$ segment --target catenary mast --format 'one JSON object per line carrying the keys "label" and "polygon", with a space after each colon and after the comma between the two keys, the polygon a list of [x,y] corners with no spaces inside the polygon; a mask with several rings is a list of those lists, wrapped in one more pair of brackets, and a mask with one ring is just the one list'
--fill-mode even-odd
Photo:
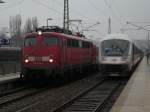
{"label": "catenary mast", "polygon": [[68,0],[64,0],[64,14],[63,27],[66,33],[68,33],[69,29],[69,1]]}

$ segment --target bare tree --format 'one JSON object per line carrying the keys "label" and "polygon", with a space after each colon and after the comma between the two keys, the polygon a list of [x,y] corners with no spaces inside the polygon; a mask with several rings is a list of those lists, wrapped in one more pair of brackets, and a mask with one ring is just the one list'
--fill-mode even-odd
{"label": "bare tree", "polygon": [[34,31],[35,31],[38,26],[38,22],[37,17],[31,17],[33,18],[28,18],[26,21],[24,28],[24,33],[28,33]]}
{"label": "bare tree", "polygon": [[21,34],[21,22],[22,24],[21,14],[20,16],[19,14],[15,16],[11,16],[10,19],[9,23],[10,27],[11,36],[14,37],[20,36]]}
{"label": "bare tree", "polygon": [[26,21],[24,28],[24,33],[30,33],[32,30],[32,21],[29,17]]}
{"label": "bare tree", "polygon": [[9,21],[10,31],[11,36],[15,44],[15,46],[19,46],[21,33],[21,26],[22,22],[21,15],[17,14],[19,15],[13,16],[11,16]]}
{"label": "bare tree", "polygon": [[35,31],[36,31],[36,29],[38,26],[38,22],[37,17],[32,17],[32,30]]}
{"label": "bare tree", "polygon": [[10,28],[9,27],[11,36],[12,38],[14,35],[14,31],[13,27],[14,23],[14,17],[10,16],[9,22],[9,26]]}
{"label": "bare tree", "polygon": [[9,24],[10,30],[10,34],[15,45],[15,46],[19,46],[23,43],[22,42],[21,34],[25,33],[29,33],[30,32],[35,31],[38,26],[38,22],[37,17],[28,18],[25,23],[23,31],[22,32],[21,26],[22,22],[21,15],[17,14],[19,15],[14,16],[10,16]]}
{"label": "bare tree", "polygon": [[17,37],[21,35],[21,24],[22,22],[21,15],[16,15],[15,19],[16,25],[16,35]]}

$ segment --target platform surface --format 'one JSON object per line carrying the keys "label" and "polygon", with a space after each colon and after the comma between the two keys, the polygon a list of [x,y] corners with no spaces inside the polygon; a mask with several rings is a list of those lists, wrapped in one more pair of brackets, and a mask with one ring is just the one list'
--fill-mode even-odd
{"label": "platform surface", "polygon": [[111,112],[150,112],[150,60],[148,65],[146,58],[143,58],[143,59],[137,68],[132,76],[129,80],[127,84],[119,97],[110,111]]}
{"label": "platform surface", "polygon": [[6,81],[14,79],[18,79],[20,77],[20,73],[18,71],[17,73],[13,73],[2,75],[0,75],[0,82]]}

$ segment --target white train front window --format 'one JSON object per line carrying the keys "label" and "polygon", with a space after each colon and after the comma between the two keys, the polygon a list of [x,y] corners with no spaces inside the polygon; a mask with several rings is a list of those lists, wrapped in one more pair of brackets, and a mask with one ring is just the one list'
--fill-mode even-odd
{"label": "white train front window", "polygon": [[102,49],[101,52],[102,50],[102,55],[105,56],[127,56],[129,51],[129,41],[125,40],[113,39],[109,40],[107,40],[103,41],[101,45]]}

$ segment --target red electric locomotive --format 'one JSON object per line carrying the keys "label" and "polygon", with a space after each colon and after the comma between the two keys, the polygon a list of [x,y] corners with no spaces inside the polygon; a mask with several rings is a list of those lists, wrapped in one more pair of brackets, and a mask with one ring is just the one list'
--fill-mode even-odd
{"label": "red electric locomotive", "polygon": [[22,61],[21,63],[22,67],[20,76],[22,77],[35,76],[37,71],[41,71],[42,75],[45,74],[43,73],[50,75],[48,74],[54,75],[52,74],[58,72],[62,73],[66,70],[71,70],[76,68],[76,69],[80,70],[85,67],[90,66],[95,66],[97,62],[97,49],[93,44],[92,42],[87,39],[81,37],[76,35],[66,34],[65,34],[63,29],[60,28],[55,26],[56,27],[44,27],[40,28],[37,32],[30,33],[26,35],[24,41],[24,45],[22,49]]}

